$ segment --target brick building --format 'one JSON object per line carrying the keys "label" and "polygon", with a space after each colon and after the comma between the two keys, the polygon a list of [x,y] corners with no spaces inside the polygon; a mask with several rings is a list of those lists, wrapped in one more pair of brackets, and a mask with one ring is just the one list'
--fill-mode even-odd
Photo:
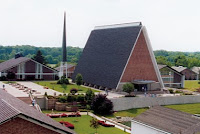
{"label": "brick building", "polygon": [[57,75],[58,75],[58,71],[54,69],[40,63],[32,59],[25,57],[16,57],[7,61],[0,63],[0,77],[4,77],[3,76],[7,77],[9,73],[10,74],[11,74],[10,78],[7,79],[22,80],[55,80]]}
{"label": "brick building", "polygon": [[195,72],[191,70],[186,67],[180,66],[179,67],[173,66],[172,68],[184,75],[185,75],[185,80],[198,80],[198,74]]}
{"label": "brick building", "polygon": [[166,65],[158,65],[159,70],[163,81],[165,87],[171,87],[180,88],[184,88],[184,84],[185,76],[181,73],[170,67]]}
{"label": "brick building", "polygon": [[3,90],[0,90],[0,134],[75,134],[75,132],[55,121],[49,117],[42,113],[41,113],[32,107],[31,107],[22,101],[7,93]]}
{"label": "brick building", "polygon": [[[67,64],[67,77],[70,78],[71,78],[74,72],[76,66],[77,65]],[[60,67],[56,67],[58,68],[54,68],[59,72],[61,71],[61,68]],[[63,71],[64,75],[66,75],[66,69],[65,67]]]}
{"label": "brick building", "polygon": [[163,83],[155,59],[151,46],[147,33],[146,28],[139,22],[135,23],[132,23],[113,25],[94,27],[96,28],[92,31],[84,49],[81,57],[76,68],[73,77],[72,75],[73,82],[77,73],[81,73],[83,77],[84,84],[97,88],[102,89],[115,89],[119,92],[121,90],[123,85],[128,82],[134,84],[139,91],[145,88],[148,90],[161,90],[163,87]]}

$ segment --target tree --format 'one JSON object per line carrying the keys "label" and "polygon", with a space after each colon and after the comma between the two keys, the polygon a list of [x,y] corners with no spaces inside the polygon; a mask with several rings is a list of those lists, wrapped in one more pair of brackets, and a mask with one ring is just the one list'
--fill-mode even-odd
{"label": "tree", "polygon": [[92,128],[96,129],[96,134],[97,134],[97,129],[99,126],[98,120],[97,119],[92,117],[92,119],[90,121],[90,127],[94,127]]}
{"label": "tree", "polygon": [[47,64],[46,60],[42,54],[42,53],[39,49],[36,54],[33,58],[34,60],[42,64]]}
{"label": "tree", "polygon": [[83,78],[81,74],[79,72],[76,76],[76,77],[75,81],[79,88],[80,84],[81,86],[83,82]]}
{"label": "tree", "polygon": [[90,105],[95,96],[94,92],[90,89],[89,88],[86,92],[85,97],[86,103]]}
{"label": "tree", "polygon": [[180,55],[176,57],[175,60],[175,66],[181,66],[188,67],[188,61],[186,57],[187,56],[181,55]]}
{"label": "tree", "polygon": [[91,109],[95,112],[94,113],[102,115],[107,115],[111,113],[113,109],[113,104],[106,96],[106,95],[105,95],[100,94],[96,95],[92,101],[91,105]]}
{"label": "tree", "polygon": [[122,88],[123,88],[123,91],[128,93],[130,96],[130,93],[134,91],[134,85],[130,83],[125,83],[127,84],[124,84]]}

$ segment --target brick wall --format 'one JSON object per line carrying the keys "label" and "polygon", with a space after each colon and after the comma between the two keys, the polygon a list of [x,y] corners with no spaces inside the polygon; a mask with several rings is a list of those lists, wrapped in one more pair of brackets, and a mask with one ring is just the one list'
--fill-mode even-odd
{"label": "brick wall", "polygon": [[18,117],[14,119],[12,119],[12,120],[5,123],[1,125],[0,126],[0,134],[60,134],[58,133],[53,131],[36,124],[30,122],[25,120]]}
{"label": "brick wall", "polygon": [[126,68],[123,76],[121,82],[130,82],[133,80],[152,80],[158,82],[158,79],[152,62],[145,38],[143,33],[142,31],[140,35],[134,49],[132,54],[128,62],[128,64]]}

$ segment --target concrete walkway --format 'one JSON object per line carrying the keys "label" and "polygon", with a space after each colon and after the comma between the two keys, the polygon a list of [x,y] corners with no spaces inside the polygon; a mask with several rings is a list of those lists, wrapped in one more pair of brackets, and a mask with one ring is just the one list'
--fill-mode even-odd
{"label": "concrete walkway", "polygon": [[15,97],[29,97],[29,94],[27,92],[23,92],[23,90],[19,90],[19,89],[8,84],[6,84],[0,81],[0,90],[2,90],[3,86],[4,85],[5,85],[5,89],[7,92]]}
{"label": "concrete walkway", "polygon": [[46,91],[48,95],[52,95],[53,96],[56,92],[56,95],[63,94],[63,93],[50,89],[44,89],[44,87],[35,83],[26,81],[19,81],[21,82],[16,82],[18,83],[32,89],[33,90],[37,91],[32,93],[34,94],[31,94],[35,97],[36,96],[41,96],[45,94]]}

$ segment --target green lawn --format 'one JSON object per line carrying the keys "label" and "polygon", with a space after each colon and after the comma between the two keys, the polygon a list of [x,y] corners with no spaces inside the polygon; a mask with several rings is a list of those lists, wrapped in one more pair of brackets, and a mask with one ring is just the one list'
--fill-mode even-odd
{"label": "green lawn", "polygon": [[185,80],[185,89],[192,91],[196,91],[196,89],[200,88],[200,84],[198,84],[198,80]]}
{"label": "green lawn", "polygon": [[127,117],[135,117],[140,114],[146,111],[148,108],[135,108],[127,110],[126,110],[113,113],[112,115],[108,115],[105,117],[110,118],[115,118],[116,116]]}
{"label": "green lawn", "polygon": [[[96,130],[90,127],[90,121],[92,118],[91,116],[83,115],[80,117],[76,117],[60,118],[53,118],[57,121],[66,121],[72,123],[75,127],[74,131],[78,134],[93,134],[97,131]],[[115,128],[112,127],[108,128],[101,126],[97,129],[98,134],[128,134],[119,129]],[[77,120],[79,121],[74,121]]]}
{"label": "green lawn", "polygon": [[200,103],[196,103],[194,104],[187,104],[173,105],[168,105],[164,107],[170,108],[184,112],[192,114],[200,114]]}
{"label": "green lawn", "polygon": [[[74,88],[78,89],[78,86],[73,84],[66,85],[64,84],[57,84],[57,81],[36,81],[35,83],[40,85],[45,86],[49,88],[63,93],[63,92],[68,93],[70,93],[70,89]],[[89,88],[81,87],[80,85],[79,89],[81,89],[77,92],[80,93],[85,93],[88,89]],[[97,92],[98,92],[100,91],[94,90],[92,91]]]}

